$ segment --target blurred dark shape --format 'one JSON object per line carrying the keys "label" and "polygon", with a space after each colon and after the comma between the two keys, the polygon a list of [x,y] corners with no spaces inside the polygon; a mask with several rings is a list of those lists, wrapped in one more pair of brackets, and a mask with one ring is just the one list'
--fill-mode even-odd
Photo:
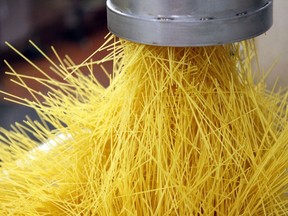
{"label": "blurred dark shape", "polygon": [[[27,116],[34,121],[42,122],[41,121],[41,120],[36,112],[31,108],[10,103],[0,103],[0,116],[1,114],[0,123],[0,127],[10,130],[13,128],[11,126],[16,124],[17,123],[21,123],[19,124],[25,125],[24,121],[27,121],[26,116]],[[34,140],[38,142],[40,141],[30,132],[26,130],[27,135]],[[50,124],[48,124],[49,129],[53,130],[55,128]]]}
{"label": "blurred dark shape", "polygon": [[1,55],[0,69],[4,68],[3,67],[2,59],[4,55],[7,60],[17,60],[17,56],[3,43],[7,41],[29,57],[34,58],[36,53],[29,48],[27,41],[30,39],[45,50],[45,46],[49,45],[50,46],[53,42],[61,40],[70,40],[76,42],[83,42],[86,36],[96,31],[103,26],[106,25],[106,19],[105,0],[48,0],[0,0],[0,57]]}

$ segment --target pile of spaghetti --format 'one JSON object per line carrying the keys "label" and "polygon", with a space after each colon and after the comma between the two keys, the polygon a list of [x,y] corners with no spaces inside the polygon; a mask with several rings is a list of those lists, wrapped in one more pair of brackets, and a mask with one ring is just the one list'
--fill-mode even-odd
{"label": "pile of spaghetti", "polygon": [[[251,64],[255,49],[252,41],[219,46],[179,48],[148,46],[116,39],[111,35],[105,44],[96,51],[109,50],[109,54],[103,59],[93,61],[93,55],[79,65],[75,65],[69,58],[61,60],[54,48],[53,50],[59,61],[54,62],[40,50],[51,64],[51,68],[59,78],[53,79],[31,62],[45,77],[37,78],[17,73],[10,67],[15,82],[27,89],[35,100],[29,100],[7,93],[5,99],[34,108],[42,119],[39,123],[28,118],[21,124],[15,124],[12,131],[2,130],[0,153],[0,215],[181,215],[286,215],[288,210],[288,146],[288,93],[265,90],[265,78],[256,81],[251,69]],[[51,90],[46,94],[37,91],[24,83],[28,79],[37,81]],[[95,73],[105,73],[110,79],[110,87],[104,88],[95,77]],[[113,60],[113,72],[109,74],[101,64]],[[83,70],[90,72],[84,76]],[[101,67],[103,72],[94,68]],[[51,124],[54,129],[48,129]]]}

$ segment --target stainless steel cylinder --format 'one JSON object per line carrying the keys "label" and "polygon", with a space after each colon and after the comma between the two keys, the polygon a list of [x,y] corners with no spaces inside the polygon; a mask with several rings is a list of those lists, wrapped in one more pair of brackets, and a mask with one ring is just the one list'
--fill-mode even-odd
{"label": "stainless steel cylinder", "polygon": [[110,31],[121,38],[140,43],[163,46],[203,46],[229,43],[239,41],[257,36],[267,31],[272,25],[272,0],[107,0],[107,5],[108,27]]}

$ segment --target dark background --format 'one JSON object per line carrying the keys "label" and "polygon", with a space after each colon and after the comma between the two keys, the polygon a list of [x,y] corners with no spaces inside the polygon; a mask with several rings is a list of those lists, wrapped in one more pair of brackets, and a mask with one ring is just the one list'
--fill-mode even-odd
{"label": "dark background", "polygon": [[[11,82],[9,76],[4,73],[10,71],[4,63],[4,59],[8,61],[18,73],[39,76],[39,72],[34,69],[5,44],[5,41],[9,42],[37,65],[48,73],[50,64],[28,43],[30,39],[40,47],[47,55],[51,54],[51,45],[53,45],[61,56],[68,54],[77,64],[84,60],[103,43],[104,37],[108,32],[106,25],[106,17],[105,0],[36,0],[0,0],[0,90],[8,92],[24,98],[29,98],[30,96],[26,91]],[[24,121],[26,114],[34,120],[38,119],[36,113],[30,108],[9,102],[4,99],[4,95],[0,93],[0,126],[9,129],[11,124]],[[27,83],[32,87],[40,91],[47,91],[35,83]],[[108,86],[108,81],[103,78],[98,77],[104,86]]]}

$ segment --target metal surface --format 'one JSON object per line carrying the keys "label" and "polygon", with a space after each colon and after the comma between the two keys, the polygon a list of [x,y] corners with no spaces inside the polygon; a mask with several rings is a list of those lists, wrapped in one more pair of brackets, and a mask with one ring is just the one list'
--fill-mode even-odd
{"label": "metal surface", "polygon": [[140,43],[163,46],[202,46],[222,44],[239,41],[257,36],[267,31],[272,26],[272,0],[107,0],[108,27],[111,32],[122,38]]}

